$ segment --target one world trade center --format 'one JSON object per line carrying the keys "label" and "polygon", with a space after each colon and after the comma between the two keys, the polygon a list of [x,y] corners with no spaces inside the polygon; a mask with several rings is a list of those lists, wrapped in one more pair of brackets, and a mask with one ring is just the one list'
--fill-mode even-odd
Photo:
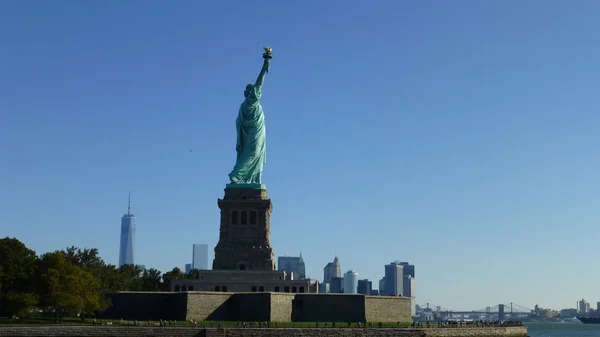
{"label": "one world trade center", "polygon": [[129,191],[128,206],[128,213],[122,216],[121,223],[120,245],[119,254],[119,267],[128,264],[134,265],[135,238],[136,226],[135,220],[135,216],[130,212],[131,200],[131,194]]}

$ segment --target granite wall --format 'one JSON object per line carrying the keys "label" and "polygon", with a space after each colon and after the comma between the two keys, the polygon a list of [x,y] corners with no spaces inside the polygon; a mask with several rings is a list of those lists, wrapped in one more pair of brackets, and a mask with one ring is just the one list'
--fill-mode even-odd
{"label": "granite wall", "polygon": [[195,292],[123,292],[111,295],[113,307],[104,317],[129,320],[176,320],[180,321],[194,319],[198,321],[231,321],[318,322],[411,322],[409,299],[400,297],[376,297],[357,294],[300,294],[267,292],[253,293]]}
{"label": "granite wall", "polygon": [[235,293],[231,298],[231,310],[229,314],[229,321],[239,321],[262,322],[270,320],[271,302],[271,293]]}
{"label": "granite wall", "polygon": [[271,304],[270,293],[231,293],[215,292],[211,293],[205,292],[189,292],[187,295],[187,311],[186,320],[193,319],[199,321],[270,321],[270,312]]}
{"label": "granite wall", "polygon": [[186,320],[187,316],[186,304],[188,301],[188,296],[184,293],[162,292],[124,292],[110,295],[109,296],[113,306],[101,316],[111,318],[131,320],[157,320],[161,319],[168,320]]}
{"label": "granite wall", "polygon": [[[189,295],[194,293],[171,293],[174,294],[185,294],[186,300],[186,308],[185,319],[179,319],[189,321],[190,319],[194,319],[198,321],[205,321],[203,320],[216,321],[227,320],[228,316],[230,300],[232,293],[215,292],[215,293],[206,292],[199,296]],[[155,321],[162,318],[154,318]]]}
{"label": "granite wall", "polygon": [[271,293],[270,321],[275,322],[292,322],[292,304],[296,294],[280,293]]}
{"label": "granite wall", "polygon": [[370,296],[365,296],[365,318],[367,322],[412,322],[411,309],[411,299],[407,297]]}
{"label": "granite wall", "polygon": [[[297,294],[292,302],[292,321],[303,322],[365,322],[365,296],[357,294]],[[412,318],[408,317],[405,321],[410,322]]]}
{"label": "granite wall", "polygon": [[378,329],[372,328],[366,329],[324,328],[320,329],[314,328],[255,329],[249,328],[228,329],[206,328],[193,328],[189,327],[175,328],[127,327],[108,327],[104,326],[84,327],[58,326],[45,326],[41,327],[0,327],[0,337],[31,337],[35,336],[62,337],[88,336],[93,337],[144,337],[148,336],[161,337],[246,337],[250,336],[281,337],[319,337],[323,336],[338,337],[390,337],[394,336],[409,337],[527,337],[527,327],[487,328],[459,328],[431,329],[398,329],[388,328]]}

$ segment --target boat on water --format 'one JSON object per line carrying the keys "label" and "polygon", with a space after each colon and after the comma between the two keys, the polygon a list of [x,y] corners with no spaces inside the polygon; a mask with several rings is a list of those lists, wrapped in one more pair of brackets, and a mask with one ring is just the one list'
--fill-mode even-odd
{"label": "boat on water", "polygon": [[585,324],[600,324],[600,316],[598,317],[580,316],[575,317],[580,321]]}

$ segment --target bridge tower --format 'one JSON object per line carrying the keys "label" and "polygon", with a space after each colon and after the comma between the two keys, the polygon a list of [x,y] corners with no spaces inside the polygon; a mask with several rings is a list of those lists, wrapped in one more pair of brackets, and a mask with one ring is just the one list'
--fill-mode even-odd
{"label": "bridge tower", "polygon": [[503,304],[499,304],[498,307],[498,320],[500,321],[504,321],[505,319],[505,305]]}

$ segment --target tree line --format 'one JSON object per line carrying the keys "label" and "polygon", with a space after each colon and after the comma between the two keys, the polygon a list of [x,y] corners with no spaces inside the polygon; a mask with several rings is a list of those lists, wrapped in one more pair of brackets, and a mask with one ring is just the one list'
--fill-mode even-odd
{"label": "tree line", "polygon": [[176,267],[165,273],[153,268],[142,270],[134,265],[126,265],[119,267],[104,262],[95,248],[79,248],[74,246],[40,255],[15,238],[0,239],[0,317],[29,316],[39,313],[51,313],[57,316],[79,315],[83,317],[104,311],[111,306],[110,299],[105,295],[121,291],[169,291],[170,280],[187,278],[195,274],[195,269],[186,274]]}

